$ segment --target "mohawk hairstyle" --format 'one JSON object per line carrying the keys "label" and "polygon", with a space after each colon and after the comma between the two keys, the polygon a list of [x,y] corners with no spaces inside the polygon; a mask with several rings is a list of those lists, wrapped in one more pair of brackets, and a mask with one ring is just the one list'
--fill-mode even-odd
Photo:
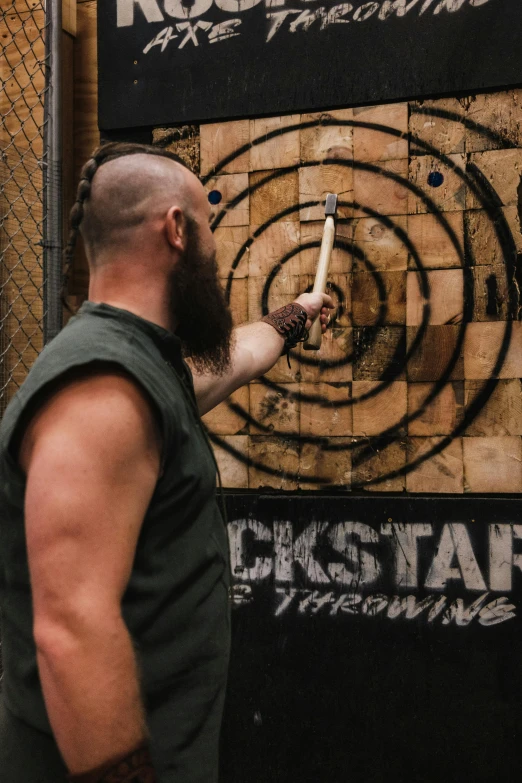
{"label": "mohawk hairstyle", "polygon": [[74,254],[81,223],[84,215],[84,205],[90,196],[93,178],[98,170],[103,164],[121,157],[137,154],[143,154],[157,156],[169,159],[187,168],[186,163],[177,155],[161,147],[145,144],[125,142],[111,142],[102,145],[96,149],[84,165],[82,169],[76,195],[76,200],[70,212],[69,221],[70,230],[67,243],[64,252],[64,276],[62,290],[62,304],[69,312],[73,312],[67,301],[67,288],[70,272],[74,258]]}

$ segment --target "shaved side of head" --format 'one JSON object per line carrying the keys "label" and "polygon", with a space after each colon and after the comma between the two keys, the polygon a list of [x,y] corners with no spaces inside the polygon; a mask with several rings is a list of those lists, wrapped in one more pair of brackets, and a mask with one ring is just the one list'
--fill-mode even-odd
{"label": "shaved side of head", "polygon": [[151,220],[165,215],[172,205],[180,206],[187,215],[191,216],[190,197],[187,182],[188,171],[180,164],[166,157],[140,153],[113,158],[99,168],[93,180],[89,197],[85,202],[83,219],[80,229],[90,263],[96,265],[97,257],[103,252],[115,248],[122,249],[136,242],[140,230]]}
{"label": "shaved side of head", "polygon": [[[72,262],[77,234],[81,232],[87,253],[91,275],[89,294],[92,300],[123,308],[175,331],[182,343],[184,352],[200,370],[222,374],[229,365],[232,328],[232,317],[219,275],[215,241],[210,224],[211,213],[205,189],[199,180],[174,153],[160,147],[126,142],[112,142],[98,147],[83,167],[70,220],[71,230],[66,252],[68,263]],[[143,297],[143,290],[148,286],[149,297]]]}

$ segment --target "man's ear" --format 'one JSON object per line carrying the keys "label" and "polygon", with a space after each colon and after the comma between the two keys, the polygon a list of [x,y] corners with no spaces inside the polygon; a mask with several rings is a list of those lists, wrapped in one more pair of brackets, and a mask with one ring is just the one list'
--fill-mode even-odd
{"label": "man's ear", "polygon": [[185,216],[179,206],[172,206],[167,213],[165,221],[165,228],[167,240],[172,247],[180,252],[184,252],[186,248],[187,232],[187,224]]}

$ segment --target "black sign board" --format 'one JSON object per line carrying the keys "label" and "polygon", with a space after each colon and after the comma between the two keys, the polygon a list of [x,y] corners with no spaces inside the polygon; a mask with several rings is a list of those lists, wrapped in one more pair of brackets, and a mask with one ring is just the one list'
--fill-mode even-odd
{"label": "black sign board", "polygon": [[233,643],[229,690],[223,729],[222,783],[296,783],[383,783],[390,780],[430,783],[519,779],[522,693],[522,528],[520,499],[275,496],[234,495],[228,498],[229,531],[235,584],[233,591]]}
{"label": "black sign board", "polygon": [[98,3],[99,45],[99,125],[104,130],[162,124],[321,109],[464,91],[478,91],[522,82],[522,7],[519,0],[380,0],[373,2],[326,0],[108,0]]}

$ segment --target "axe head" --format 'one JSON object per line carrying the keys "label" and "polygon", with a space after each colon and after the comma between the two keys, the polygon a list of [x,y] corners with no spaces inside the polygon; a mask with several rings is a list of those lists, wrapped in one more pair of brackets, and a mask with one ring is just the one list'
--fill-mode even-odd
{"label": "axe head", "polygon": [[325,217],[330,216],[336,217],[338,197],[336,194],[328,194],[326,198],[325,207]]}

